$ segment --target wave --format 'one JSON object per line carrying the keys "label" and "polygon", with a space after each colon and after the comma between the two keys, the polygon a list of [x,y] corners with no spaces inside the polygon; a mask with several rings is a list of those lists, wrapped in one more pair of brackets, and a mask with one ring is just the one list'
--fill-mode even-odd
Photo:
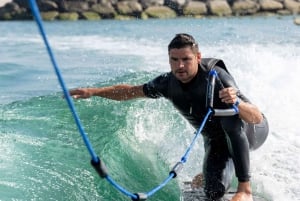
{"label": "wave", "polygon": [[[107,200],[128,200],[104,181],[100,180],[89,164],[90,158],[74,123],[64,99],[59,94],[49,96],[35,97],[25,101],[18,101],[1,106],[1,141],[3,141],[3,147],[9,147],[14,150],[14,154],[5,156],[1,154],[7,164],[14,158],[12,166],[22,168],[11,168],[9,172],[5,171],[7,167],[2,167],[1,175],[2,181],[1,186],[8,189],[7,197],[18,199],[22,199],[17,196],[23,194],[23,199],[30,199],[34,197],[70,200],[94,199]],[[146,191],[158,185],[168,174],[170,164],[163,161],[161,153],[154,151],[158,144],[148,141],[146,145],[137,140],[144,133],[132,129],[133,124],[127,125],[133,117],[130,111],[134,107],[141,110],[144,103],[127,102],[123,103],[100,99],[77,101],[75,104],[85,129],[96,151],[105,162],[111,175],[118,182],[132,191]],[[155,200],[176,199],[179,195],[178,187],[175,181],[164,191],[157,194]],[[8,174],[17,174],[18,170],[22,176],[12,181]],[[158,134],[152,138],[156,139]],[[17,157],[21,153],[22,157]]]}
{"label": "wave", "polygon": [[[267,19],[255,19],[247,18],[242,20],[238,19],[208,20],[189,20],[145,21],[141,27],[137,26],[139,22],[67,23],[47,23],[49,37],[68,87],[101,86],[122,83],[141,84],[168,70],[167,42],[178,32],[187,32],[193,34],[199,41],[203,57],[215,57],[223,59],[243,92],[266,114],[270,124],[270,135],[264,146],[252,154],[252,166],[254,190],[263,194],[268,194],[274,201],[283,200],[296,200],[300,197],[298,183],[300,174],[295,161],[299,154],[299,125],[296,117],[300,111],[298,101],[299,47],[299,30],[288,25],[286,20],[275,20],[279,28],[268,25],[274,22]],[[18,28],[18,23],[6,24],[17,31],[13,34],[5,32],[10,29],[2,29],[1,67],[0,138],[1,144],[0,151],[0,178],[1,199],[11,199],[26,200],[34,199],[73,200],[129,200],[114,189],[106,182],[100,179],[89,164],[90,158],[88,154],[61,93],[45,50],[33,23],[24,23]],[[170,170],[183,154],[193,136],[194,131],[189,125],[166,100],[141,100],[118,102],[97,98],[75,101],[75,105],[85,129],[96,151],[106,164],[112,177],[131,191],[146,191],[155,186],[165,178]],[[178,200],[180,184],[190,179],[201,171],[203,152],[202,140],[198,140],[181,174],[155,196],[154,200]],[[28,33],[20,34],[24,28],[30,28]]]}

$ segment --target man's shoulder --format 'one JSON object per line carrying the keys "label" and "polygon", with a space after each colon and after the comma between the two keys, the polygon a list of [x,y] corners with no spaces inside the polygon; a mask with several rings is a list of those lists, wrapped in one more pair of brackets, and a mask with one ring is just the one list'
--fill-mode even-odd
{"label": "man's shoulder", "polygon": [[164,72],[166,73],[162,73],[161,72],[160,77],[167,78],[172,76],[173,74],[170,72]]}
{"label": "man's shoulder", "polygon": [[203,58],[201,59],[201,63],[202,69],[203,67],[205,71],[211,71],[209,70],[216,68],[214,67],[219,67],[223,69],[228,72],[227,68],[223,60],[222,59],[214,58]]}
{"label": "man's shoulder", "polygon": [[210,69],[214,68],[216,66],[225,67],[225,64],[222,59],[214,58],[202,58],[201,60],[201,64],[208,67]]}
{"label": "man's shoulder", "polygon": [[165,85],[172,79],[173,75],[171,72],[164,72],[166,73],[162,73],[156,76],[155,78],[148,82],[148,84],[161,85]]}

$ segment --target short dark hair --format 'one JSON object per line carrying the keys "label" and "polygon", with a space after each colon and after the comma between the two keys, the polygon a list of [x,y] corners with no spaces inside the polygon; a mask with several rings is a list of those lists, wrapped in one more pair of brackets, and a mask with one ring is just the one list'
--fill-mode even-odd
{"label": "short dark hair", "polygon": [[195,54],[196,53],[200,50],[199,49],[198,44],[193,37],[193,36],[190,35],[185,33],[178,33],[180,34],[176,34],[174,38],[171,41],[168,46],[168,52],[170,52],[170,50],[175,48],[178,49],[187,47],[191,47],[191,48]]}

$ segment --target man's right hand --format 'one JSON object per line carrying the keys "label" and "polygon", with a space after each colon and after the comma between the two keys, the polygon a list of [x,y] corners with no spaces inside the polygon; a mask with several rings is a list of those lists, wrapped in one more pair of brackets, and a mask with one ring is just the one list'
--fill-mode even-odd
{"label": "man's right hand", "polygon": [[74,89],[69,91],[70,95],[71,96],[75,99],[81,99],[81,98],[83,99],[90,98],[92,95],[91,91],[87,88],[77,88],[79,89]]}

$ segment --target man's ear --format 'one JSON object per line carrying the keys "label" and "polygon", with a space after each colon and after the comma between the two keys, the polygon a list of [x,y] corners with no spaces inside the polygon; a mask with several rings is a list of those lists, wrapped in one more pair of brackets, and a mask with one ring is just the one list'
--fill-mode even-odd
{"label": "man's ear", "polygon": [[197,60],[200,65],[201,59],[201,52],[198,52],[196,56],[197,56]]}

